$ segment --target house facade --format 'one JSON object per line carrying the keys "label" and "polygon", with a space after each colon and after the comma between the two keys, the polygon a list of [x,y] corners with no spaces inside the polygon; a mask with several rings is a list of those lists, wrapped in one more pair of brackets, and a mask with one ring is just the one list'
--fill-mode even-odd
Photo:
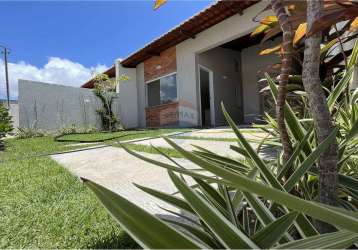
{"label": "house facade", "polygon": [[176,127],[218,126],[226,124],[221,109],[221,102],[223,102],[228,111],[238,124],[250,124],[259,120],[263,112],[262,102],[260,98],[258,80],[263,77],[264,67],[279,60],[275,55],[260,56],[260,38],[251,38],[250,34],[258,24],[253,20],[267,5],[267,1],[246,1],[220,1],[215,3],[123,60],[115,62],[115,76],[127,75],[130,79],[119,83],[118,89],[120,102],[120,120],[126,128],[145,127]]}

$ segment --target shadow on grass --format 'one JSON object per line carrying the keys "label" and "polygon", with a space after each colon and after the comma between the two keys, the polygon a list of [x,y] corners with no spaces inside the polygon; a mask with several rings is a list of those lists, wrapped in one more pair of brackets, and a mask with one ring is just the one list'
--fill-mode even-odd
{"label": "shadow on grass", "polygon": [[141,248],[127,233],[123,232],[119,236],[114,234],[111,236],[106,238],[100,239],[96,239],[96,241],[86,247],[89,249],[141,249]]}

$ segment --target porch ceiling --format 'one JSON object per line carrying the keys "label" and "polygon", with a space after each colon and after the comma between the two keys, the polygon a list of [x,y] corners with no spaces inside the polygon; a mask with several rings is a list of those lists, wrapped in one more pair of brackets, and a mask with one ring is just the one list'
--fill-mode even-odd
{"label": "porch ceiling", "polygon": [[259,35],[254,37],[250,37],[250,34],[248,34],[244,36],[231,41],[224,44],[220,46],[220,47],[233,50],[240,51],[246,48],[250,47],[254,45],[260,44],[261,40],[262,42],[263,35]]}

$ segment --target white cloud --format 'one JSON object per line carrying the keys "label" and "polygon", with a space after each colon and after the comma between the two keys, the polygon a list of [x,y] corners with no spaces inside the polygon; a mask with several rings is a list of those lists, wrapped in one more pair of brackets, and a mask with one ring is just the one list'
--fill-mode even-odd
{"label": "white cloud", "polygon": [[[102,72],[107,69],[107,66],[98,64],[97,66],[87,68],[81,64],[70,60],[56,57],[50,57],[45,65],[39,68],[23,61],[8,64],[10,88],[10,95],[12,99],[17,99],[18,95],[18,79],[31,80],[50,83],[54,83],[64,85],[78,87],[91,78],[93,72]],[[4,61],[0,59],[0,99],[6,98],[6,96],[4,65]]]}

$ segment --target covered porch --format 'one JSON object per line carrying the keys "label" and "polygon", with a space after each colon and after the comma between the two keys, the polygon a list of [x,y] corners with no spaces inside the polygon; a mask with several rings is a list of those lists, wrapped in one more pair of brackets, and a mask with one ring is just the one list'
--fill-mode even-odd
{"label": "covered porch", "polygon": [[198,102],[199,124],[203,127],[214,127],[227,125],[221,109],[221,103],[224,103],[225,107],[237,124],[244,125],[262,122],[263,106],[262,98],[260,92],[259,80],[263,78],[268,66],[280,60],[276,55],[268,55],[262,56],[258,54],[261,50],[259,43],[260,38],[252,38],[248,35],[235,39],[200,53],[196,53],[196,65]]}

